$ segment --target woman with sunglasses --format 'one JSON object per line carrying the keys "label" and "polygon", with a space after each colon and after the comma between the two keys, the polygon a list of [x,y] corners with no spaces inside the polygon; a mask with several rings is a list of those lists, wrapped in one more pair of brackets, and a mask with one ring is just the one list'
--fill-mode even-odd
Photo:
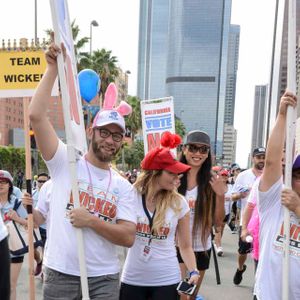
{"label": "woman with sunglasses", "polygon": [[[195,255],[197,264],[197,268],[200,272],[200,276],[198,284],[199,289],[206,271],[209,267],[209,265],[212,243],[211,233],[213,225],[218,232],[224,218],[224,201],[225,187],[222,179],[211,171],[212,164],[212,160],[210,148],[210,137],[204,132],[196,130],[188,133],[185,144],[182,149],[180,161],[183,163],[188,164],[191,168],[187,173],[183,174],[178,191],[184,196],[188,203],[191,210],[190,215],[190,229],[193,248]],[[185,278],[187,269],[182,259],[180,248],[178,254],[178,258],[183,278]]]}
{"label": "woman with sunglasses", "polygon": [[[125,263],[121,280],[120,300],[160,300],[164,299],[173,300],[180,299],[176,289],[180,279],[180,270],[176,256],[175,241],[176,232],[183,258],[190,273],[189,283],[197,284],[199,276],[189,234],[189,208],[185,200],[176,190],[179,180],[178,174],[186,172],[190,167],[176,160],[168,148],[156,148],[148,152],[141,164],[143,170],[134,185],[136,191],[137,207],[137,222],[135,243],[129,250]],[[165,147],[174,148],[181,142],[179,136],[165,133],[162,138],[161,144]]]}
{"label": "woman with sunglasses", "polygon": [[[27,217],[27,212],[21,204],[21,200],[16,198],[13,193],[13,179],[10,173],[4,170],[0,170],[0,203],[1,215],[3,219],[4,223],[8,222],[12,220],[22,225],[27,226],[27,222],[25,218]],[[10,270],[10,284],[11,288],[10,297],[11,300],[16,300],[16,290],[17,282],[24,258],[24,255],[16,256],[10,255],[11,259]],[[1,268],[2,271],[2,265]]]}

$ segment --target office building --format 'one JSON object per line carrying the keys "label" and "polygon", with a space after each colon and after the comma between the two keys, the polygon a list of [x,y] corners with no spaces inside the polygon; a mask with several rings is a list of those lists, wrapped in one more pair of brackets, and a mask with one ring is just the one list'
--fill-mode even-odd
{"label": "office building", "polygon": [[255,87],[254,107],[253,114],[252,131],[252,135],[251,150],[258,147],[265,147],[265,142],[264,138],[265,134],[265,120],[267,115],[267,111],[266,110],[267,104],[268,86],[266,85],[259,85]]}
{"label": "office building", "polygon": [[174,96],[175,113],[183,122],[188,130],[198,129],[206,131],[210,135],[214,152],[220,157],[222,153],[227,66],[229,33],[230,29],[231,0],[184,0],[158,1],[140,1],[140,35],[138,89],[138,96],[142,99],[156,98],[167,96]]}

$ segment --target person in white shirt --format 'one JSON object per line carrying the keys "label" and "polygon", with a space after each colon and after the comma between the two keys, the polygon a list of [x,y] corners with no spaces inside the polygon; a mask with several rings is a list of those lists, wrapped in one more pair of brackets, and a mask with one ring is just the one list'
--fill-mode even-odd
{"label": "person in white shirt", "polygon": [[[190,169],[190,167],[177,161],[168,148],[156,148],[148,152],[141,164],[143,171],[138,177],[134,185],[136,191],[137,205],[136,209],[138,218],[136,232],[136,239],[133,246],[129,251],[125,263],[121,279],[120,300],[160,300],[164,299],[175,300],[179,298],[176,288],[180,280],[180,270],[176,256],[175,239],[175,233],[177,236],[180,249],[185,263],[190,273],[189,283],[193,284],[197,284],[199,276],[189,234],[189,207],[185,200],[176,190],[179,180],[178,175],[183,173]],[[170,147],[170,145],[176,146],[171,140],[179,138],[169,133],[165,133],[162,138],[162,144]],[[165,143],[166,139],[171,143]]]}
{"label": "person in white shirt", "polygon": [[76,228],[82,228],[83,233],[89,292],[90,299],[119,299],[119,264],[116,245],[130,247],[134,244],[136,221],[135,206],[133,188],[131,184],[110,167],[111,161],[121,148],[125,130],[125,121],[121,113],[114,108],[99,111],[94,120],[92,126],[87,129],[87,135],[90,142],[88,152],[77,161],[77,173],[79,196],[81,204],[80,208],[74,208],[69,170],[67,147],[57,136],[47,117],[47,112],[51,91],[57,76],[57,56],[65,53],[64,47],[60,48],[52,43],[46,53],[47,68],[29,105],[29,116],[38,147],[45,161],[51,177],[53,186],[50,194],[49,209],[50,222],[47,232],[47,241],[43,260],[44,272],[43,299],[47,300],[54,299],[76,299],[81,298],[79,261],[77,247]]}
{"label": "person in white shirt", "polygon": [[245,263],[247,259],[247,254],[251,253],[252,248],[252,244],[247,242],[243,241],[241,237],[243,233],[242,231],[243,217],[244,212],[251,189],[256,179],[262,174],[264,166],[266,148],[262,147],[254,149],[252,153],[252,168],[242,172],[237,176],[233,189],[232,199],[235,201],[240,198],[241,204],[240,219],[239,240],[238,257],[237,261],[238,263],[238,267],[234,275],[233,279],[234,285],[239,285],[243,278],[243,274],[246,270],[247,267]]}
{"label": "person in white shirt", "polygon": [[[46,240],[46,225],[47,224],[43,223],[39,225],[39,229],[41,236],[43,245],[42,248],[42,254],[40,253],[38,249],[35,249],[34,253],[34,257],[37,263],[34,275],[37,276],[41,273],[42,269],[42,256],[43,253]],[[33,208],[37,206],[38,201],[39,197],[39,193],[43,185],[48,181],[49,177],[48,173],[42,172],[37,175],[37,182],[36,187],[32,192],[33,204]]]}
{"label": "person in white shirt", "polygon": [[[212,238],[211,233],[214,226],[217,231],[222,224],[225,216],[224,207],[224,197],[226,189],[222,179],[217,175],[212,172],[212,154],[210,144],[210,137],[204,131],[195,130],[188,133],[186,139],[185,144],[182,149],[180,161],[189,165],[191,169],[181,177],[181,183],[178,189],[179,193],[184,196],[191,210],[190,217],[190,234],[192,241],[193,248],[197,263],[197,267],[200,272],[200,278],[198,282],[197,293],[200,287],[206,271],[209,267],[212,244]],[[178,259],[181,268],[182,278],[184,278],[186,273],[186,267],[182,259],[180,249],[178,250]],[[185,297],[180,298],[185,300]]]}
{"label": "person in white shirt", "polygon": [[224,183],[226,192],[225,193],[224,197],[225,197],[224,207],[225,213],[225,217],[222,224],[219,229],[219,230],[216,231],[215,236],[214,238],[216,251],[218,256],[220,256],[220,257],[224,255],[224,252],[221,243],[222,238],[224,230],[226,223],[228,223],[230,217],[231,205],[232,201],[231,199],[232,189],[233,185],[228,182],[229,174],[229,170],[228,172],[225,168],[218,173],[218,174],[222,179]]}
{"label": "person in white shirt", "polygon": [[[21,200],[15,197],[13,193],[13,179],[11,175],[8,171],[4,170],[0,170],[0,210],[1,216],[5,224],[12,220],[21,225],[27,226],[27,213],[24,208],[21,204]],[[10,258],[11,262],[10,267],[10,286],[11,284],[10,299],[15,300],[17,299],[16,290],[18,280],[24,258],[24,254],[18,255],[14,255],[10,252]],[[2,272],[2,265],[1,270]]]}
{"label": "person in white shirt", "polygon": [[[8,243],[8,234],[6,226],[4,224],[1,214],[0,215],[0,264],[1,268],[0,277],[0,299],[7,300],[11,299],[10,298],[10,257]],[[0,185],[2,185],[1,181],[0,180]]]}
{"label": "person in white shirt", "polygon": [[290,92],[286,91],[281,99],[277,117],[274,127],[269,137],[266,155],[266,165],[260,180],[258,187],[258,197],[257,204],[260,222],[260,233],[259,238],[260,250],[258,267],[256,273],[256,279],[254,293],[258,300],[278,300],[282,299],[282,269],[284,246],[284,235],[283,231],[284,213],[284,207],[288,208],[290,212],[290,229],[289,258],[290,262],[289,275],[289,300],[296,300],[300,299],[300,196],[300,156],[298,155],[292,166],[292,189],[288,189],[283,187],[282,166],[282,162],[281,157],[285,142],[287,111],[288,106],[296,107],[297,97]]}

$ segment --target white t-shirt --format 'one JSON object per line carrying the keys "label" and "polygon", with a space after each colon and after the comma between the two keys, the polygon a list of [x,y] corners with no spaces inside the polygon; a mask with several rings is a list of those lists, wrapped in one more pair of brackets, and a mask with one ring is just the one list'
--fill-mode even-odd
{"label": "white t-shirt", "polygon": [[[48,168],[51,176],[53,187],[51,190],[49,202],[49,216],[51,220],[47,229],[47,246],[45,250],[44,263],[47,267],[66,274],[80,276],[77,247],[76,230],[70,223],[69,218],[69,211],[73,206],[73,200],[71,196],[71,184],[70,180],[66,145],[59,141],[58,149],[54,156],[51,160],[46,162]],[[112,170],[106,170],[100,169],[86,162],[82,157],[77,163],[77,170],[79,194],[81,205],[85,206],[89,211],[104,221],[115,224],[117,220],[124,220],[136,223],[135,206],[133,189],[130,183],[116,172]],[[116,251],[116,246],[89,228],[82,228],[83,232],[85,256],[88,277],[92,277],[110,274],[115,274],[119,272],[119,263]],[[90,173],[92,186],[90,187],[89,173]],[[93,196],[91,196],[91,187],[93,191]]]}
{"label": "white t-shirt", "polygon": [[49,206],[51,194],[52,185],[52,181],[51,179],[46,182],[43,185],[38,193],[38,200],[36,205],[36,209],[41,213],[46,220],[45,225],[43,228],[47,229],[49,225],[50,221],[50,215],[48,214],[49,210]]}
{"label": "white t-shirt", "polygon": [[[232,193],[239,193],[242,188],[248,188],[250,191],[256,179],[256,177],[252,170],[252,169],[253,168],[249,169],[240,173],[237,177],[233,188]],[[240,226],[242,226],[242,222],[244,210],[246,206],[247,200],[249,196],[249,193],[248,196],[244,198],[241,198],[241,207],[240,222]]]}
{"label": "white t-shirt", "polygon": [[[182,196],[181,201],[181,211],[178,215],[170,208],[166,211],[165,224],[160,230],[160,233],[152,238],[150,245],[150,255],[148,261],[145,261],[142,257],[142,253],[145,246],[148,245],[149,239],[151,235],[150,230],[149,221],[143,207],[141,194],[135,192],[137,200],[137,225],[135,242],[132,248],[130,248],[127,256],[122,274],[121,281],[127,284],[138,286],[161,286],[175,284],[180,281],[180,271],[175,248],[175,236],[178,220],[185,216],[189,211],[188,205]],[[151,217],[153,216],[149,211]]]}
{"label": "white t-shirt", "polygon": [[1,214],[0,217],[0,242],[7,237],[8,234],[6,226],[5,227]]}
{"label": "white t-shirt", "polygon": [[[36,190],[33,190],[32,195],[33,203],[33,207],[36,208],[37,206],[38,200],[40,196],[39,197],[40,191],[38,189],[34,189]],[[46,223],[42,224],[39,227],[43,229],[46,229]]]}
{"label": "white t-shirt", "polygon": [[[282,179],[280,179],[266,192],[258,192],[258,197],[257,202],[260,221],[260,257],[256,275],[256,280],[254,292],[259,300],[280,300],[282,291],[282,273],[283,251],[283,219],[284,221],[283,207],[281,204]],[[290,243],[290,255],[289,300],[300,300],[300,295],[300,218],[297,218],[295,214],[291,212]]]}
{"label": "white t-shirt", "polygon": [[233,187],[233,185],[231,184],[227,184],[227,188],[228,188],[226,193],[225,194],[224,208],[225,210],[225,216],[229,214],[230,214],[232,201],[231,198]]}
{"label": "white t-shirt", "polygon": [[[185,196],[185,198],[188,203],[190,210],[190,230],[191,238],[193,238],[192,234],[194,218],[195,216],[195,205],[197,200],[198,188],[197,186],[191,190],[187,190]],[[198,232],[195,236],[193,243],[193,250],[196,252],[200,252],[208,250],[211,248],[211,234],[209,234],[205,245],[202,244],[201,237],[201,228],[200,226]]]}

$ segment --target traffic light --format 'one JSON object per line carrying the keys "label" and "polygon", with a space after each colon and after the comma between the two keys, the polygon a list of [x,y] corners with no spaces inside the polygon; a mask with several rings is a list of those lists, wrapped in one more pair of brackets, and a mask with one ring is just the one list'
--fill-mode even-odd
{"label": "traffic light", "polygon": [[34,132],[31,128],[29,132],[31,144],[31,149],[36,149],[36,143],[35,139]]}

